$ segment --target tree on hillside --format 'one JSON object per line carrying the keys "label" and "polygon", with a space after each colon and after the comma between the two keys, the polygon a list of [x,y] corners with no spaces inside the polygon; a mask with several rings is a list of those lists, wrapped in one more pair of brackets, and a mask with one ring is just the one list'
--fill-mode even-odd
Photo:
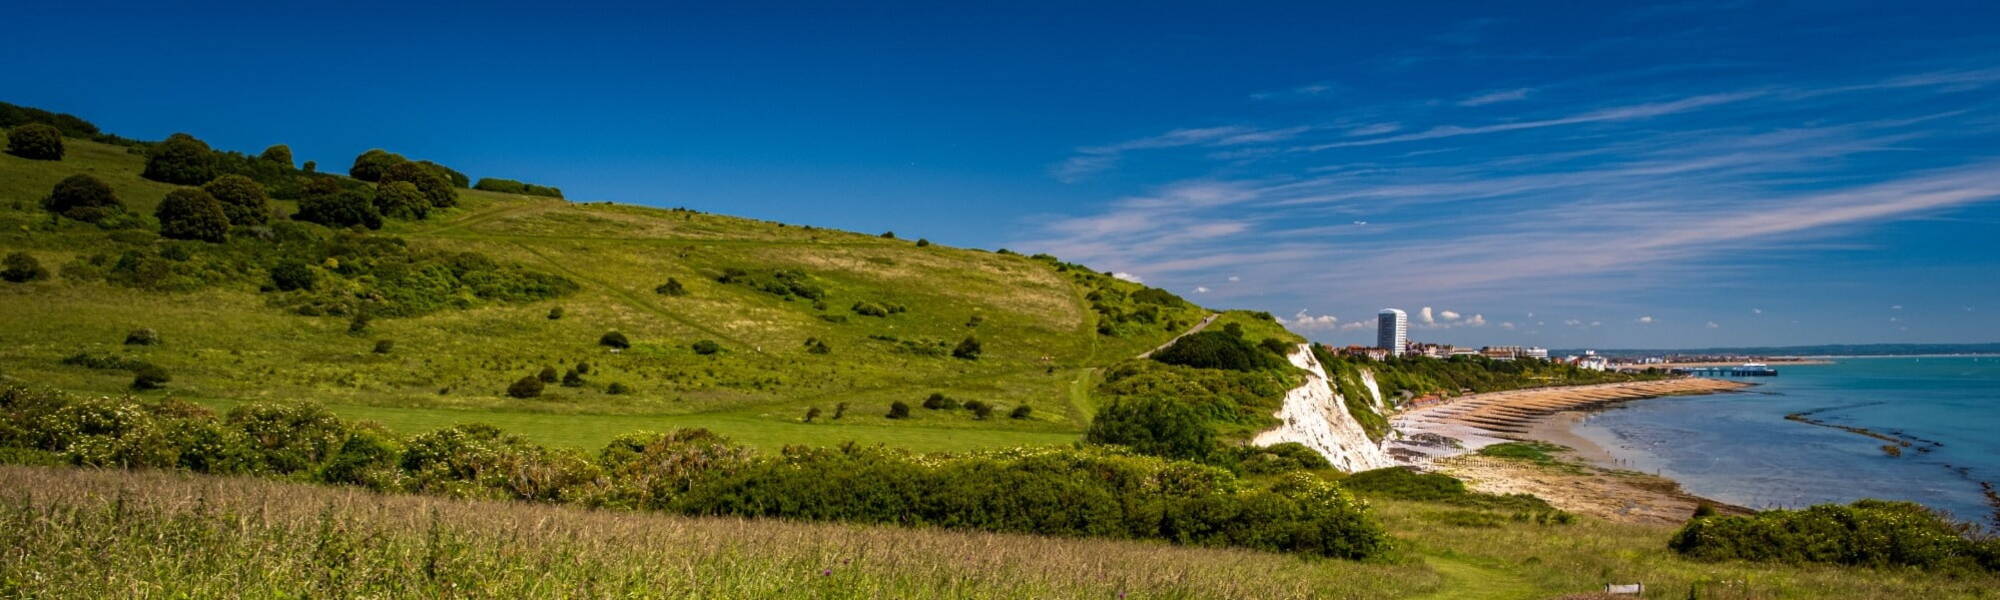
{"label": "tree on hillside", "polygon": [[221,203],[207,192],[197,189],[177,189],[167,194],[155,210],[155,217],[160,223],[160,234],[167,238],[197,240],[220,243],[226,240],[230,222]]}
{"label": "tree on hillside", "polygon": [[223,175],[204,185],[202,189],[219,201],[231,225],[240,226],[264,225],[269,221],[271,210],[268,196],[261,185],[247,177],[240,175]]}
{"label": "tree on hillside", "polygon": [[350,190],[344,190],[336,193],[309,196],[299,202],[299,210],[292,218],[296,220],[316,223],[330,227],[340,228],[362,226],[372,229],[379,229],[382,224],[381,215],[370,198],[361,192]]}
{"label": "tree on hillside", "polygon": [[142,177],[157,181],[185,185],[201,185],[214,177],[216,160],[212,149],[204,142],[184,133],[176,133],[150,149]]}
{"label": "tree on hillside", "polygon": [[283,165],[288,168],[294,166],[294,160],[292,151],[287,145],[279,144],[268,147],[258,156],[262,160],[278,163]]}
{"label": "tree on hillside", "polygon": [[1152,360],[1163,363],[1199,368],[1251,371],[1276,367],[1282,363],[1270,353],[1258,348],[1240,337],[1227,332],[1203,331],[1185,336],[1171,345],[1151,355]]}
{"label": "tree on hillside", "polygon": [[608,347],[618,349],[625,349],[630,347],[630,342],[624,334],[616,331],[612,331],[606,333],[600,337],[599,344]]}
{"label": "tree on hillside", "polygon": [[39,123],[30,123],[15,127],[7,132],[8,140],[7,152],[24,158],[39,160],[62,160],[65,151],[60,130],[50,125]]}
{"label": "tree on hillside", "polygon": [[89,222],[97,222],[111,215],[124,212],[125,207],[109,186],[91,175],[77,174],[64,179],[55,186],[44,202],[45,209],[69,218]]}
{"label": "tree on hillside", "polygon": [[424,160],[416,162],[445,180],[454,187],[461,188],[466,188],[470,186],[471,181],[468,176],[463,173],[432,161]]}
{"label": "tree on hillside", "polygon": [[316,173],[317,164],[316,161],[307,160],[301,166],[301,170],[307,173]]}
{"label": "tree on hillside", "polygon": [[350,176],[358,180],[374,182],[379,180],[389,167],[399,164],[408,162],[405,157],[379,149],[371,149],[358,156],[349,171]]}
{"label": "tree on hillside", "polygon": [[456,192],[449,181],[421,163],[404,162],[389,166],[380,174],[379,183],[386,184],[397,182],[407,182],[413,184],[435,208],[448,208],[456,205]]}
{"label": "tree on hillside", "polygon": [[396,181],[382,183],[378,188],[374,201],[376,208],[384,217],[410,220],[420,220],[426,218],[431,208],[431,203],[415,185],[406,181]]}

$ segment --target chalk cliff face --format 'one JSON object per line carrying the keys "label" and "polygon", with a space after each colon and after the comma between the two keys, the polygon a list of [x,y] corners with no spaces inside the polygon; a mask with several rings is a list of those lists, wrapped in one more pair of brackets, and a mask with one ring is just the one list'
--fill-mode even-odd
{"label": "chalk cliff face", "polygon": [[1359,369],[1361,381],[1371,396],[1369,404],[1379,413],[1386,415],[1390,406],[1382,394],[1370,369]]}
{"label": "chalk cliff face", "polygon": [[1343,400],[1328,383],[1324,369],[1306,345],[1300,345],[1289,357],[1291,363],[1308,372],[1307,382],[1288,392],[1276,417],[1284,421],[1278,428],[1261,433],[1252,440],[1255,445],[1266,446],[1288,442],[1300,443],[1322,454],[1336,467],[1344,471],[1355,472],[1393,466],[1393,462],[1384,449],[1370,440],[1363,429],[1346,410]]}

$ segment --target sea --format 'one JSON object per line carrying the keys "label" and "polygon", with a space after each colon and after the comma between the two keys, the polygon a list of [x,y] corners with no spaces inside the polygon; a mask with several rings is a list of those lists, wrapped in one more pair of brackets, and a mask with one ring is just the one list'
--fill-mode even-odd
{"label": "sea", "polygon": [[[1864,498],[1911,500],[1948,513],[1959,520],[2000,527],[1979,482],[2000,483],[2000,356],[1834,357],[1828,365],[1777,365],[1779,376],[1741,379],[1758,385],[1741,392],[1638,400],[1589,415],[1573,431],[1603,448],[1624,468],[1673,478],[1692,494],[1753,508],[1795,508],[1821,503],[1845,503]],[[1861,428],[1911,441],[1898,458],[1884,453],[1882,440],[1844,430],[1785,419],[1796,412],[1829,424]]]}

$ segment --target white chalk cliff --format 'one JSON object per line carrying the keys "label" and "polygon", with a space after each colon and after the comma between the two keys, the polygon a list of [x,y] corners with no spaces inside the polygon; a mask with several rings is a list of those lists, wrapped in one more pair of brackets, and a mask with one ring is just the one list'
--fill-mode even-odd
{"label": "white chalk cliff", "polygon": [[1283,422],[1278,428],[1258,434],[1251,442],[1259,447],[1288,442],[1297,442],[1322,454],[1337,468],[1349,473],[1387,467],[1395,465],[1382,446],[1370,440],[1361,426],[1347,411],[1343,400],[1329,384],[1325,371],[1307,346],[1301,344],[1289,357],[1291,363],[1308,372],[1307,382],[1289,391],[1280,410],[1274,415]]}

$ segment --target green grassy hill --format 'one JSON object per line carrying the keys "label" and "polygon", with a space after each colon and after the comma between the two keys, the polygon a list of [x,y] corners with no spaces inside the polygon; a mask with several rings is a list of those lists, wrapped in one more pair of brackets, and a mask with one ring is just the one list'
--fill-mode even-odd
{"label": "green grassy hill", "polygon": [[[146,395],[172,395],[219,407],[260,400],[313,399],[348,417],[374,420],[405,432],[483,420],[553,445],[595,447],[619,433],[700,425],[760,446],[857,440],[930,450],[1066,443],[1077,438],[1093,410],[1088,395],[1095,369],[1151,349],[1198,322],[1208,311],[1165,294],[1045,257],[955,248],[886,237],[691,212],[458,189],[459,205],[418,221],[392,221],[371,236],[400,238],[413,251],[478,254],[507,268],[555,276],[574,282],[575,292],[527,302],[474,301],[416,316],[372,319],[357,333],[348,315],[304,316],[300,297],[261,289],[271,281],[257,255],[266,247],[241,230],[224,244],[169,240],[53,217],[39,206],[56,182],[87,173],[108,183],[133,213],[147,218],[173,186],[141,178],[145,157],[127,147],[67,137],[65,159],[45,162],[0,153],[0,253],[25,251],[52,272],[49,279],[0,287],[0,372],[31,382],[90,393],[127,394],[131,373],[62,363],[78,353],[143,361],[171,372],[172,383]],[[891,402],[918,403],[933,390],[1010,409],[1030,405],[1031,417],[975,420],[969,411],[915,411],[911,419],[885,419]],[[549,367],[566,371],[588,362],[581,387],[550,384],[540,398],[508,398],[508,384]],[[129,255],[160,262],[173,276],[151,285],[120,284],[100,275]],[[800,281],[820,299],[765,291],[771,282]],[[128,332],[155,329],[165,343],[148,347],[122,344]],[[597,342],[609,330],[627,335],[633,346],[616,353]],[[969,336],[983,349],[976,360],[954,358],[950,351]],[[885,317],[858,313],[858,302],[890,309]],[[682,296],[655,292],[670,279],[682,283]],[[692,346],[705,339],[721,351],[699,355]],[[297,205],[277,199],[274,212],[288,216]],[[815,406],[823,413],[813,424],[800,421]],[[394,342],[388,353],[373,352],[381,339]],[[807,340],[818,340],[828,352],[812,352]],[[607,393],[614,382],[632,393]]]}

